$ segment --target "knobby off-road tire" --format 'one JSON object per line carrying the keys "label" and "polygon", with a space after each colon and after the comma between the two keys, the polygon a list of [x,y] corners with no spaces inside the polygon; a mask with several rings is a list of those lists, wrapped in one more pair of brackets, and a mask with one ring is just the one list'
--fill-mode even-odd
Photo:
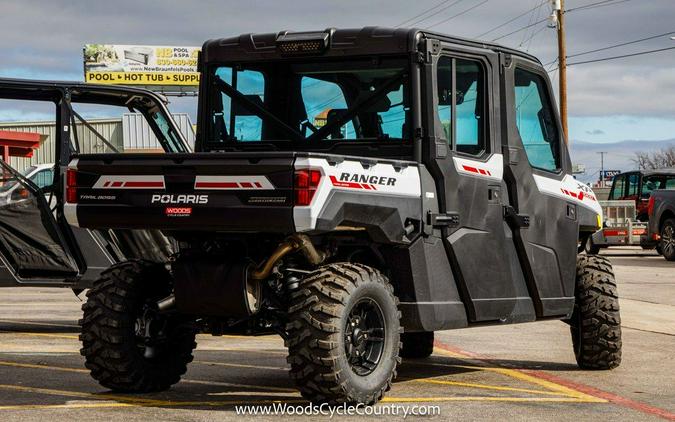
{"label": "knobby off-road tire", "polygon": [[[378,271],[365,265],[346,263],[336,263],[321,267],[303,279],[298,289],[291,294],[286,345],[289,350],[290,374],[304,398],[316,403],[356,403],[373,404],[382,398],[396,376],[396,369],[401,360],[399,356],[400,342],[400,313],[398,309],[398,301],[386,277]],[[363,355],[378,363],[374,365],[363,360]],[[379,323],[384,330],[376,329]]]}
{"label": "knobby off-road tire", "polygon": [[611,264],[605,257],[594,255],[578,255],[577,262],[575,297],[576,297],[575,308],[570,323],[575,357],[580,368],[599,370],[612,369],[620,365],[622,348],[620,318],[617,288]]}
{"label": "knobby off-road tire", "polygon": [[87,294],[87,301],[83,306],[84,315],[80,323],[82,329],[80,337],[83,346],[81,352],[86,361],[85,365],[91,372],[91,376],[103,386],[118,392],[140,393],[165,390],[179,381],[193,358],[192,351],[196,346],[195,339],[196,331],[193,323],[179,320],[174,317],[158,317],[150,324],[150,328],[159,328],[158,342],[153,344],[154,356],[145,357],[147,343],[137,337],[138,318],[143,315],[148,303],[164,298],[171,292],[170,273],[161,265],[145,261],[127,261],[115,265],[104,271]]}
{"label": "knobby off-road tire", "polygon": [[412,358],[416,359],[427,358],[433,353],[434,337],[434,331],[429,332],[419,332],[403,333],[401,336],[402,348],[400,354],[402,358]]}
{"label": "knobby off-road tire", "polygon": [[669,261],[675,261],[675,219],[671,218],[665,221],[662,226],[660,235],[661,239],[659,246],[662,254],[665,259]]}

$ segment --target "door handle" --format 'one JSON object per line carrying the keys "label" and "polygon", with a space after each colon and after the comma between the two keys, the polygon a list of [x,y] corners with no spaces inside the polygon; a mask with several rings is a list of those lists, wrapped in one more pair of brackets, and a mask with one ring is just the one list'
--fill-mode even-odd
{"label": "door handle", "polygon": [[528,228],[530,225],[530,219],[529,215],[522,214],[518,214],[514,208],[510,205],[503,205],[503,214],[504,218],[507,223],[512,228]]}

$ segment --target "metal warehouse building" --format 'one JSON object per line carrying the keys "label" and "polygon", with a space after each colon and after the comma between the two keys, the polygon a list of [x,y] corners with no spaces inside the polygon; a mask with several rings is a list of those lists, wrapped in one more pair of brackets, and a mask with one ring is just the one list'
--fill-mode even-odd
{"label": "metal warehouse building", "polygon": [[[113,119],[87,119],[88,123],[119,151],[153,151],[162,150],[154,134],[142,115],[138,113],[125,113],[121,118]],[[55,121],[39,121],[37,122],[0,122],[0,130],[33,133],[41,134],[41,143],[39,148],[35,150],[31,158],[11,157],[9,164],[14,168],[20,171],[32,164],[54,163],[55,149]],[[109,148],[89,129],[82,124],[78,122],[76,127],[81,153],[94,153],[111,152]],[[174,120],[185,138],[190,145],[194,145],[194,129],[188,114],[184,113],[173,114]]]}

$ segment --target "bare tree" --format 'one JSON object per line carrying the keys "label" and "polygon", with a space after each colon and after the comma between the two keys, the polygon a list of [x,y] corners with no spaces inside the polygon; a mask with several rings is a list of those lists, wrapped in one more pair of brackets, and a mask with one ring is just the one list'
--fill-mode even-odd
{"label": "bare tree", "polygon": [[635,152],[636,157],[632,161],[637,165],[639,169],[657,169],[671,167],[675,167],[675,146],[670,146],[659,151],[651,152]]}

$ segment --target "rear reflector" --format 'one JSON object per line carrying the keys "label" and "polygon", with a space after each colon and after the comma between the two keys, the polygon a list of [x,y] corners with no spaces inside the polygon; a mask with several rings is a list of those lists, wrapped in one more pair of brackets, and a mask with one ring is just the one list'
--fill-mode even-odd
{"label": "rear reflector", "polygon": [[77,203],[78,201],[77,188],[73,187],[67,187],[66,190],[66,202],[69,203]]}
{"label": "rear reflector", "polygon": [[321,171],[314,169],[302,169],[295,172],[295,205],[300,206],[309,206],[320,183],[321,177]]}

